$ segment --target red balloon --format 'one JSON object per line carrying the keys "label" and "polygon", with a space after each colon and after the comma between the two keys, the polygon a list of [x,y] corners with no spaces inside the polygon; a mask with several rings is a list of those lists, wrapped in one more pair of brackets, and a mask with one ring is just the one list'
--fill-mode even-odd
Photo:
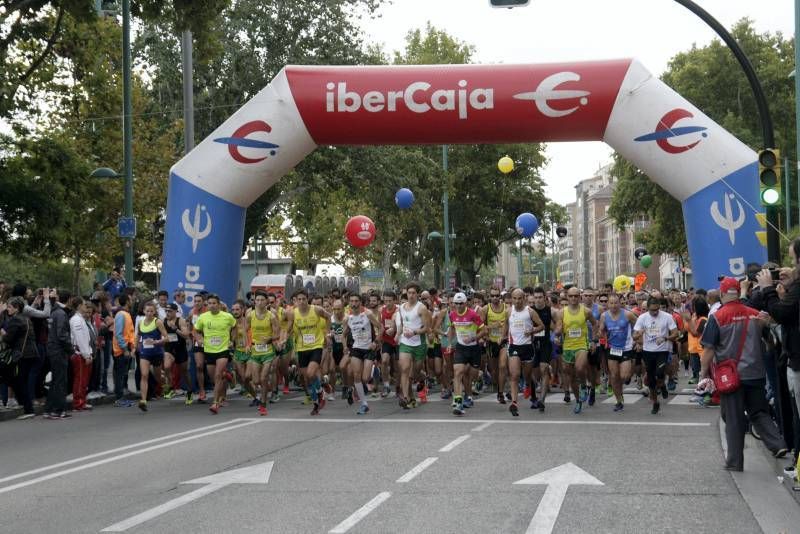
{"label": "red balloon", "polygon": [[376,229],[373,221],[369,218],[362,215],[350,217],[345,228],[345,235],[349,243],[356,248],[363,248],[372,243],[376,235]]}

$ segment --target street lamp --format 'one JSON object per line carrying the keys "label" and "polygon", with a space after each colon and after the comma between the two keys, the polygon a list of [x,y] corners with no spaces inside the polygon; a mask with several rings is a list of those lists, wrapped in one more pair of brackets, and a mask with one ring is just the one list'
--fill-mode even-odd
{"label": "street lamp", "polygon": [[133,240],[136,234],[136,222],[132,215],[132,202],[129,202],[128,193],[132,191],[132,187],[128,188],[128,177],[124,174],[120,174],[108,167],[101,167],[94,170],[90,175],[91,178],[100,179],[114,179],[125,178],[126,185],[125,190],[125,197],[123,205],[123,217],[118,218],[118,236],[123,240],[123,244],[125,259],[125,276],[126,282],[129,286],[133,286]]}
{"label": "street lamp", "polygon": [[[448,275],[449,265],[449,242],[457,237],[455,233],[449,233],[449,239],[444,239],[445,258],[445,284],[449,285],[449,279]],[[438,239],[442,239],[444,238],[444,234],[438,231],[431,231],[427,236],[428,240]]]}

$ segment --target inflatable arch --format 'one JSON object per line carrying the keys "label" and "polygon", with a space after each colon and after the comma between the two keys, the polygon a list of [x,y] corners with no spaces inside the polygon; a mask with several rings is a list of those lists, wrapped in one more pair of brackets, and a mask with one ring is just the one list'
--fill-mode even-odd
{"label": "inflatable arch", "polygon": [[764,263],[767,251],[756,236],[760,228],[756,154],[645,69],[638,61],[620,60],[532,65],[345,66],[286,66],[272,82],[170,169],[162,286],[167,289],[185,288],[189,305],[195,293],[206,289],[230,302],[236,295],[246,207],[319,145],[441,144],[603,140],[637,166],[681,202],[696,287],[714,287],[720,274],[742,275],[748,262]]}

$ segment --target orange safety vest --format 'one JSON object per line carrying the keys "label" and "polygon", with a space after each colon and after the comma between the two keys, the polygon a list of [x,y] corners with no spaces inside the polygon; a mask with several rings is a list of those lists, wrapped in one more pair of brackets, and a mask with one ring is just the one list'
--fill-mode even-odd
{"label": "orange safety vest", "polygon": [[[688,338],[688,352],[691,354],[700,354],[704,351],[699,341],[700,337],[692,335],[687,328]],[[707,317],[700,317],[698,320],[698,326],[707,322]]]}
{"label": "orange safety vest", "polygon": [[[123,314],[124,319],[123,338],[128,346],[127,349],[135,345],[135,336],[133,320],[127,311],[122,310],[117,313],[119,314]],[[123,348],[119,346],[116,334],[116,327],[112,336],[113,344],[113,353],[115,357],[122,356],[124,352]]]}

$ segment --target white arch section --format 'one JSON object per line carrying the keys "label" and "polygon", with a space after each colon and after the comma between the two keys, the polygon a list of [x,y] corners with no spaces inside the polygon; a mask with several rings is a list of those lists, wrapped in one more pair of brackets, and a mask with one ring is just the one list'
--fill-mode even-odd
{"label": "white arch section", "polygon": [[603,140],[614,148],[681,202],[696,287],[715,287],[718,274],[742,275],[748,262],[764,262],[767,255],[760,239],[756,154],[632,59],[602,61],[523,65],[349,66],[286,66],[270,83],[170,170],[162,288],[184,288],[190,305],[192,294],[206,289],[231,302],[237,292],[245,208],[319,145],[449,144]]}

